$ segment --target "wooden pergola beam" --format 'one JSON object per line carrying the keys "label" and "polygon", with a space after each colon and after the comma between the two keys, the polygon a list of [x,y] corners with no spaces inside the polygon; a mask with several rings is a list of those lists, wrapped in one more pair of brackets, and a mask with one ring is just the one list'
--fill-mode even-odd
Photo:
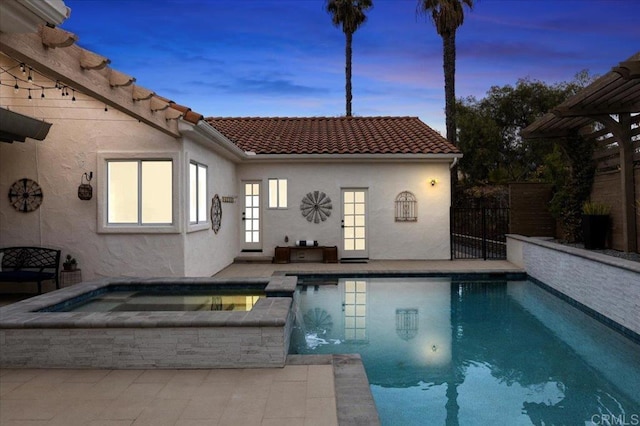
{"label": "wooden pergola beam", "polygon": [[0,33],[0,50],[16,60],[30,64],[40,72],[54,80],[58,80],[65,84],[138,120],[175,138],[180,137],[176,120],[166,121],[162,114],[154,114],[151,110],[148,102],[135,102],[133,95],[133,86],[121,87],[114,87],[110,85],[108,70],[83,70],[80,65],[83,49],[71,44],[67,47],[52,49],[43,44],[43,38],[38,34],[20,34]]}
{"label": "wooden pergola beam", "polygon": [[618,141],[620,160],[620,166],[622,218],[623,247],[625,252],[633,252],[637,251],[637,241],[636,237],[637,229],[636,224],[634,203],[635,197],[633,149],[632,139],[631,114],[619,114],[618,122],[609,115],[605,115],[597,118],[598,121],[604,125],[607,130],[609,130]]}
{"label": "wooden pergola beam", "polygon": [[606,114],[621,114],[637,112],[640,108],[640,103],[638,104],[624,106],[620,106],[609,108],[603,107],[589,108],[563,107],[558,107],[551,110],[551,113],[560,118],[577,117],[597,117]]}

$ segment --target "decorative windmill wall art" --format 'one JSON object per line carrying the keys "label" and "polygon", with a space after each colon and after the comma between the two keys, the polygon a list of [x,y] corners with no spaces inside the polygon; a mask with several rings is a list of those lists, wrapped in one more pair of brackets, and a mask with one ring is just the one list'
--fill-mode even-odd
{"label": "decorative windmill wall art", "polygon": [[331,214],[332,206],[331,199],[324,192],[316,190],[308,193],[303,197],[300,207],[302,214],[307,220],[308,222],[319,223],[326,220]]}

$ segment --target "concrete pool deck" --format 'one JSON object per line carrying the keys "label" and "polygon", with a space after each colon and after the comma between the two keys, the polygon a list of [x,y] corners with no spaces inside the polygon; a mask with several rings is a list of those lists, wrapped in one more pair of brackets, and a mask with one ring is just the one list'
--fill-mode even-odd
{"label": "concrete pool deck", "polygon": [[[284,368],[253,369],[149,370],[0,369],[0,424],[6,425],[150,425],[377,425],[379,421],[362,364],[358,356],[290,356]],[[390,272],[461,273],[480,272],[489,273],[524,272],[521,268],[505,261],[448,260],[438,261],[371,261],[365,264],[339,264],[299,263],[285,264],[235,263],[216,274],[215,278],[250,277],[266,277],[285,272],[330,273],[336,272],[355,273]]]}

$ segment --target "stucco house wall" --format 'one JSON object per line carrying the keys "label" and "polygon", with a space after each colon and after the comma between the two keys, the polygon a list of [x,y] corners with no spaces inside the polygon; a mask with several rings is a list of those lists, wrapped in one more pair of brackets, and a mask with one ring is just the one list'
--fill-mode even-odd
{"label": "stucco house wall", "polygon": [[[273,256],[275,246],[293,245],[297,239],[317,239],[320,245],[338,246],[339,257],[343,257],[341,221],[342,217],[341,188],[363,188],[368,190],[368,247],[370,259],[450,259],[449,230],[450,183],[449,162],[372,160],[356,162],[352,161],[313,162],[291,162],[247,163],[238,165],[238,187],[242,188],[242,181],[261,181],[262,203],[262,229],[263,253],[247,253],[246,255]],[[317,224],[307,221],[301,214],[300,203],[304,195],[315,190],[323,191],[331,198],[333,209],[326,221]],[[395,198],[401,191],[410,191],[417,197],[418,222],[395,222]],[[268,209],[267,204],[268,178],[286,178],[288,182],[288,209]],[[238,228],[238,242],[242,237],[242,229]],[[437,179],[436,185],[430,186],[431,179]],[[285,242],[285,236],[289,237],[289,243]]]}
{"label": "stucco house wall", "polygon": [[[25,143],[0,144],[0,193],[5,194],[0,200],[0,246],[30,245],[60,248],[64,257],[68,252],[77,259],[85,280],[108,276],[166,276],[182,275],[184,270],[183,249],[184,242],[180,234],[146,234],[142,237],[134,234],[97,234],[97,213],[98,197],[102,196],[99,185],[103,177],[98,171],[97,152],[180,152],[181,146],[177,140],[138,122],[114,109],[104,110],[104,104],[75,95],[78,99],[74,104],[69,100],[49,100],[45,103],[35,100],[28,104],[26,100],[14,99],[10,102],[14,111],[45,118],[52,126],[46,140],[41,142],[28,139]],[[43,203],[36,211],[25,213],[17,211],[10,205],[6,196],[12,183],[24,177],[37,181],[44,191]],[[78,199],[77,192],[83,173],[93,171],[91,184],[94,192],[92,200],[85,201]],[[6,87],[2,87],[4,97]]]}
{"label": "stucco house wall", "polygon": [[[1,106],[53,124],[44,142],[28,139],[24,142],[0,143],[0,193],[5,195],[0,198],[0,247],[15,246],[43,246],[61,249],[63,257],[70,254],[77,259],[84,280],[116,276],[210,276],[231,263],[238,250],[236,204],[223,204],[224,216],[219,234],[213,233],[209,217],[206,224],[191,226],[188,222],[188,200],[189,192],[188,165],[191,160],[207,165],[208,210],[214,194],[236,195],[235,163],[212,150],[213,140],[198,140],[192,135],[176,138],[141,122],[112,107],[105,108],[105,104],[78,92],[74,92],[75,101],[48,89],[42,100],[39,92],[32,91],[32,100],[27,99],[27,91],[21,88],[16,94],[12,87],[0,86]],[[103,232],[100,228],[101,197],[105,195],[105,170],[101,159],[115,155],[151,157],[159,153],[171,155],[176,161],[177,184],[174,190],[174,202],[178,205],[175,230],[169,233]],[[41,186],[44,196],[41,206],[35,211],[26,213],[17,211],[10,205],[7,194],[11,185],[20,178],[34,179]],[[83,174],[93,172],[93,199],[86,201],[80,200],[76,194]],[[24,284],[3,284],[1,291],[30,291]],[[0,63],[5,70],[15,67],[16,62],[0,54]],[[53,283],[45,283],[45,291],[53,288]]]}
{"label": "stucco house wall", "polygon": [[214,153],[200,142],[196,141],[186,135],[183,139],[184,143],[185,166],[194,161],[207,166],[208,207],[207,205],[208,223],[203,226],[193,226],[187,224],[184,239],[184,276],[211,276],[231,263],[239,250],[239,242],[237,236],[237,230],[239,226],[239,209],[236,197],[233,203],[226,202],[222,203],[222,219],[220,228],[217,234],[212,230],[210,211],[213,196],[217,194],[220,198],[237,196],[236,171],[235,163]]}

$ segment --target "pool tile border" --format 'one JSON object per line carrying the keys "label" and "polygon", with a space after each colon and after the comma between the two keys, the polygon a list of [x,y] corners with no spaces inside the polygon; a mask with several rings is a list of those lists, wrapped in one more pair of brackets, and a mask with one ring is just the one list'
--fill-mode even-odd
{"label": "pool tile border", "polygon": [[632,341],[637,344],[640,344],[640,335],[632,330],[622,325],[591,308],[585,305],[556,289],[548,285],[533,277],[528,276],[528,280],[574,307],[578,309],[582,312]]}
{"label": "pool tile border", "polygon": [[[287,322],[291,300],[291,295],[295,290],[297,283],[296,277],[248,278],[225,279],[203,277],[205,278],[108,278],[79,284],[52,292],[40,295],[0,308],[0,329],[31,328],[122,328],[134,327],[143,328],[163,327],[252,326],[282,326]],[[177,283],[187,285],[231,285],[264,284],[268,297],[259,299],[251,311],[245,312],[239,311],[207,313],[195,312],[120,312],[116,313],[84,312],[37,312],[51,306],[98,291],[110,285],[174,285]]]}

